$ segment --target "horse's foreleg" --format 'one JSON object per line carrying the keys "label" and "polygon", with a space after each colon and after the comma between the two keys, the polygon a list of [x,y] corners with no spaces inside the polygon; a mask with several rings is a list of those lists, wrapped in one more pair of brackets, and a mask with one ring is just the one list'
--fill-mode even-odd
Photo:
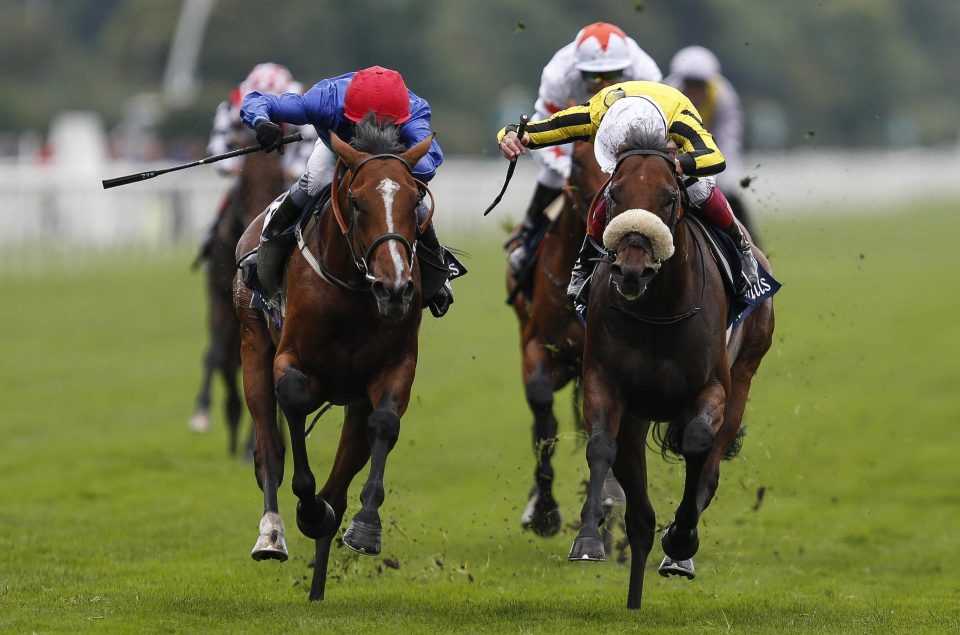
{"label": "horse's foreleg", "polygon": [[264,512],[260,524],[260,535],[252,551],[252,557],[256,560],[270,559],[287,560],[283,523],[278,510],[278,489],[283,477],[284,445],[277,426],[272,367],[274,347],[264,324],[253,317],[241,330],[241,355],[243,362],[243,380],[246,402],[257,431],[254,452],[255,476],[264,496]]}
{"label": "horse's foreleg", "polygon": [[611,382],[601,372],[591,372],[585,363],[584,390],[584,415],[590,435],[586,451],[586,457],[589,469],[589,479],[586,498],[581,513],[582,526],[568,556],[569,561],[605,561],[605,551],[599,527],[604,518],[601,494],[604,481],[615,459],[617,452],[616,436],[619,429],[621,411],[619,403],[610,391]]}
{"label": "horse's foreleg", "polygon": [[705,467],[714,462],[709,460],[716,452],[717,431],[721,426],[726,400],[726,393],[721,380],[714,380],[707,384],[699,395],[695,405],[695,415],[684,428],[681,448],[685,464],[685,477],[683,498],[677,508],[674,521],[665,530],[661,541],[665,554],[674,561],[689,561],[699,548],[697,524],[701,515],[709,503],[716,488],[717,470]]}
{"label": "horse's foreleg", "polygon": [[[363,468],[370,456],[370,447],[366,437],[367,422],[372,410],[368,403],[348,405],[336,455],[327,481],[321,489],[318,496],[330,504],[336,516],[336,527],[339,527],[346,509],[348,488],[356,474]],[[323,600],[324,595],[329,554],[333,538],[333,534],[326,538],[317,539],[310,596],[311,601]]]}
{"label": "horse's foreleg", "polygon": [[556,500],[552,492],[554,473],[551,460],[556,446],[558,424],[553,411],[554,393],[554,382],[547,369],[543,344],[535,339],[527,343],[524,362],[524,383],[527,403],[534,416],[533,427],[533,446],[536,460],[535,477],[535,489],[531,496],[522,519],[522,527],[531,529],[540,536],[551,536],[557,533],[561,525],[561,518]]}
{"label": "horse's foreleg", "polygon": [[240,327],[238,319],[224,298],[214,303],[216,306],[213,319],[219,326],[219,340],[217,345],[221,349],[218,355],[219,359],[219,369],[225,389],[225,409],[228,431],[228,447],[230,455],[236,455],[238,444],[238,430],[242,412],[242,405],[237,386],[237,371],[240,366],[239,352],[240,348]]}
{"label": "horse's foreleg", "polygon": [[208,432],[212,426],[211,418],[209,412],[211,387],[213,374],[220,365],[221,351],[222,347],[219,341],[220,337],[215,322],[215,310],[214,305],[217,301],[211,296],[210,316],[208,318],[208,344],[203,357],[203,372],[200,388],[197,395],[195,409],[188,423],[190,429],[196,432]]}
{"label": "horse's foreleg", "polygon": [[649,498],[645,455],[646,451],[645,440],[649,425],[647,421],[633,419],[625,420],[618,435],[617,457],[612,469],[624,491],[626,502],[625,523],[631,553],[630,576],[627,600],[627,607],[631,609],[639,609],[641,604],[645,565],[653,545],[655,524],[655,514]]}
{"label": "horse's foreleg", "polygon": [[298,497],[297,516],[297,526],[306,537],[317,539],[329,536],[335,531],[335,515],[329,505],[323,500],[316,497],[316,481],[309,464],[306,447],[305,432],[305,419],[313,407],[306,375],[298,369],[299,361],[295,353],[288,350],[277,355],[273,366],[276,383],[277,400],[287,420],[294,463],[294,473],[291,484],[293,492]]}
{"label": "horse's foreleg", "polygon": [[361,508],[353,518],[343,537],[343,543],[354,550],[367,555],[374,555],[380,553],[382,528],[379,513],[385,495],[383,482],[387,457],[399,437],[400,419],[407,407],[415,369],[415,356],[412,361],[374,385],[368,391],[370,402],[376,406],[367,421],[366,434],[370,449],[370,470],[360,494]]}

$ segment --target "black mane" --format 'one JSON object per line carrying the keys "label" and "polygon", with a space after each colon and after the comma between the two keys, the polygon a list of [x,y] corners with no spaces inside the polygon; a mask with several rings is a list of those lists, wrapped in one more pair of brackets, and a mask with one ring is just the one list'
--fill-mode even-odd
{"label": "black mane", "polygon": [[621,144],[618,148],[618,155],[630,150],[652,150],[666,153],[670,151],[668,146],[669,138],[663,134],[663,128],[655,125],[646,125],[641,123],[630,128]]}
{"label": "black mane", "polygon": [[399,140],[399,127],[389,121],[378,122],[375,114],[371,111],[357,124],[354,137],[350,144],[357,150],[372,154],[400,154],[408,150]]}

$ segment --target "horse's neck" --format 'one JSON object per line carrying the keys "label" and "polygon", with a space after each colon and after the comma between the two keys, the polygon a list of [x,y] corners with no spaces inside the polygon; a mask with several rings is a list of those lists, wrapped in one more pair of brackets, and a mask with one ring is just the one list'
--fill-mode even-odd
{"label": "horse's neck", "polygon": [[[349,237],[344,235],[332,209],[332,205],[328,204],[319,219],[318,236],[312,243],[320,245],[317,255],[323,267],[338,278],[346,282],[353,282],[360,283],[364,277],[357,267],[350,249]],[[342,214],[347,208],[347,203],[345,199],[339,203]],[[346,223],[350,220],[345,218]]]}
{"label": "horse's neck", "polygon": [[240,194],[246,208],[245,213],[247,224],[253,219],[277,197],[283,191],[284,179],[280,156],[274,153],[255,153],[246,157],[240,181]]}
{"label": "horse's neck", "polygon": [[585,221],[580,218],[578,210],[575,206],[568,203],[564,206],[550,234],[563,246],[553,251],[562,254],[562,265],[572,268],[583,242],[586,232]]}

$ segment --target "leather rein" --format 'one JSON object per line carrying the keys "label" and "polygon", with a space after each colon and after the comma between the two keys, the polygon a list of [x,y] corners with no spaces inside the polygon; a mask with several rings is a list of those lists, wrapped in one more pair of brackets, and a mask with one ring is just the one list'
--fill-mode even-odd
{"label": "leather rein", "polygon": [[[614,307],[633,318],[646,323],[657,325],[667,325],[682,321],[695,315],[702,310],[703,298],[705,293],[706,279],[704,256],[699,241],[694,240],[700,256],[701,270],[701,283],[700,300],[696,305],[681,313],[669,316],[649,316],[631,311],[613,302]],[[677,188],[667,225],[672,238],[689,202],[686,184],[679,176],[675,176]],[[608,186],[624,160],[632,156],[657,156],[668,162],[672,170],[675,170],[675,160],[673,155],[658,150],[648,149],[633,149],[618,156],[616,167],[607,181],[595,197],[590,207],[591,211],[597,203],[597,197],[606,192]],[[605,249],[603,260],[610,264],[616,260],[616,252]],[[608,223],[610,206],[608,201]],[[608,284],[612,283],[608,277]]]}
{"label": "leather rein", "polygon": [[[377,247],[391,240],[399,241],[405,249],[408,259],[407,266],[413,268],[413,262],[416,255],[417,239],[412,244],[401,234],[394,232],[386,232],[372,241],[369,247],[364,248],[362,241],[354,234],[359,214],[359,208],[351,188],[355,179],[362,168],[374,160],[399,160],[412,176],[412,169],[403,158],[395,154],[375,154],[364,159],[350,172],[342,161],[339,157],[334,170],[334,178],[331,184],[331,197],[330,205],[336,221],[348,244],[352,260],[357,268],[364,276],[366,284],[361,286],[340,279],[332,274],[309,249],[298,225],[297,234],[298,246],[311,268],[326,281],[344,290],[351,291],[366,291],[375,278],[370,271],[369,261]],[[340,208],[339,195],[340,180],[336,176],[341,173],[341,168],[351,173],[347,185],[347,199],[351,213],[349,225],[345,220]],[[425,232],[432,218],[435,208],[435,199],[427,185],[418,179],[413,178],[421,192],[421,196],[430,195],[430,209],[424,221],[418,225],[418,233]],[[319,252],[319,231],[318,233],[318,254]]]}

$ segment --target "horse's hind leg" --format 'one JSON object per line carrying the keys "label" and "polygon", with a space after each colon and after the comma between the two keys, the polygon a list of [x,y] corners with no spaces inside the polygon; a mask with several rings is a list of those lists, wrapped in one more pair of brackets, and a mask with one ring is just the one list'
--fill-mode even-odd
{"label": "horse's hind leg", "polygon": [[[347,406],[344,422],[336,455],[327,481],[321,489],[318,496],[329,503],[336,515],[336,527],[340,527],[347,505],[347,495],[349,486],[353,479],[370,458],[370,447],[366,437],[366,425],[372,409],[368,403]],[[310,594],[310,600],[314,601],[323,599],[325,590],[327,566],[333,535],[316,540],[316,548],[313,566],[313,577]]]}
{"label": "horse's hind leg", "polygon": [[641,604],[645,565],[653,545],[655,524],[655,514],[649,498],[645,455],[646,451],[645,440],[649,423],[643,420],[625,419],[621,426],[618,438],[617,455],[613,470],[624,492],[626,503],[625,523],[631,552],[630,577],[627,600],[627,607],[631,609],[639,609]]}
{"label": "horse's hind leg", "polygon": [[[554,383],[543,363],[534,364],[533,369],[525,378],[525,389],[527,402],[534,416],[533,429],[533,446],[536,459],[535,486],[522,519],[522,527],[531,529],[540,536],[552,536],[560,530],[561,518],[556,500],[552,492],[554,473],[551,461],[556,446],[558,424],[553,412],[554,392]],[[527,362],[531,356],[530,348],[536,348],[535,354],[543,355],[542,343],[532,339],[527,346]]]}
{"label": "horse's hind leg", "polygon": [[278,509],[278,489],[283,477],[284,445],[277,426],[276,405],[273,390],[272,366],[274,347],[263,321],[251,312],[245,318],[245,322],[241,329],[244,389],[247,405],[257,429],[254,457],[255,473],[258,483],[264,495],[264,513],[260,523],[260,535],[251,554],[255,560],[274,559],[285,561],[287,557],[283,522]]}
{"label": "horse's hind leg", "polygon": [[[234,314],[228,313],[223,316],[224,321],[222,334],[223,350],[223,356],[220,369],[224,381],[225,393],[225,408],[228,427],[229,443],[229,451],[231,455],[236,455],[237,451],[239,426],[242,415],[242,404],[237,385],[237,372],[241,364],[239,355],[240,349],[240,341],[239,324]],[[246,449],[252,452],[252,435],[251,440]]]}

